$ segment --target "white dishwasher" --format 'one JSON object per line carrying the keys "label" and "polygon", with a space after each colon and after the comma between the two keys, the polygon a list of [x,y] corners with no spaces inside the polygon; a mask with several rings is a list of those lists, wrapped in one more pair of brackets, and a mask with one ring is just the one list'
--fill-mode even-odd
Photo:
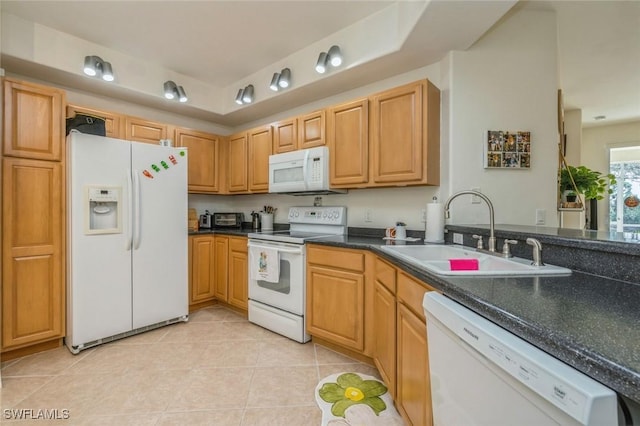
{"label": "white dishwasher", "polygon": [[534,426],[553,425],[601,425],[606,426],[618,424],[617,398],[615,392],[450,299],[435,292],[425,294],[423,305],[426,314],[434,426],[477,425],[530,425]]}

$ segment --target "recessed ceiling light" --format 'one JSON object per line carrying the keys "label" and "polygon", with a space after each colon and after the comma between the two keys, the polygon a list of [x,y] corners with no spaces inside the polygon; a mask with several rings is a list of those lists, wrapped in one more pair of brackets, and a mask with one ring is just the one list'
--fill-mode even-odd
{"label": "recessed ceiling light", "polygon": [[606,116],[604,115],[597,115],[599,116],[595,116],[594,119],[595,120],[602,120],[606,119]]}

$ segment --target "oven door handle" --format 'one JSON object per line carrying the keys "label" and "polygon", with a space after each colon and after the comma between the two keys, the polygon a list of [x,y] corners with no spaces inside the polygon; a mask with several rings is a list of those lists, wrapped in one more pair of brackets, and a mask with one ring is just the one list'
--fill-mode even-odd
{"label": "oven door handle", "polygon": [[263,245],[251,243],[249,243],[249,249],[256,248],[258,249],[262,248],[267,249],[273,249],[283,253],[302,254],[302,248],[298,249],[287,249],[280,246],[272,245]]}

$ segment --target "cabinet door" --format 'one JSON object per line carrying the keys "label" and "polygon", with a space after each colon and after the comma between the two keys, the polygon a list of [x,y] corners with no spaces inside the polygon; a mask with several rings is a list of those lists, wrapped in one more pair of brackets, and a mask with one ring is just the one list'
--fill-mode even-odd
{"label": "cabinet door", "polygon": [[64,155],[63,144],[65,136],[64,112],[65,93],[60,90],[35,84],[22,82],[10,79],[4,79],[4,121],[3,154],[7,156],[45,160],[60,161]]}
{"label": "cabinet door", "polygon": [[273,124],[273,153],[282,153],[297,150],[298,148],[298,131],[297,120],[295,118],[287,120],[281,121]]}
{"label": "cabinet door", "polygon": [[166,124],[149,121],[134,117],[127,116],[125,119],[125,140],[154,144],[158,144],[161,139],[168,139],[168,127]]}
{"label": "cabinet door", "polygon": [[369,170],[368,165],[369,160],[368,141],[368,99],[363,99],[334,107],[328,110],[328,138],[328,144],[330,152],[330,182],[333,187],[363,187],[368,181]]}
{"label": "cabinet door", "polygon": [[325,145],[326,141],[325,136],[325,111],[321,110],[298,117],[298,149],[305,149]]}
{"label": "cabinet door", "polygon": [[4,158],[2,164],[3,171],[2,198],[3,207],[2,234],[2,351],[62,337],[65,331],[64,237],[65,233],[64,177],[62,164],[55,162],[26,159]]}
{"label": "cabinet door", "polygon": [[358,351],[364,351],[364,278],[362,274],[345,271],[322,266],[310,265],[307,270],[307,327],[309,334],[316,336]]}
{"label": "cabinet door", "polygon": [[373,183],[382,185],[395,184],[439,184],[439,121],[440,97],[439,90],[428,81],[422,80],[373,95],[371,99],[371,129],[370,140]]}
{"label": "cabinet door", "polygon": [[228,303],[244,310],[248,310],[248,259],[247,238],[239,237],[229,237],[229,248],[230,252],[229,257],[229,292]]}
{"label": "cabinet door", "polygon": [[246,133],[236,135],[232,135],[229,139],[228,144],[228,159],[227,166],[228,170],[227,177],[228,192],[234,193],[247,192],[248,190],[248,175],[247,164],[248,154],[247,137]]}
{"label": "cabinet door", "polygon": [[221,301],[228,302],[228,270],[229,248],[229,236],[216,235],[214,239],[215,263],[214,293],[216,298]]}
{"label": "cabinet door", "polygon": [[124,138],[125,134],[124,129],[124,116],[119,114],[73,105],[69,104],[66,109],[67,113],[67,118],[73,117],[77,114],[86,114],[92,116],[100,117],[105,119],[105,128],[106,132],[105,136],[115,138]]}
{"label": "cabinet door", "polygon": [[191,305],[208,301],[214,299],[215,259],[214,238],[211,234],[207,236],[195,236],[191,237],[191,252],[192,256],[191,263],[190,306]]}
{"label": "cabinet door", "polygon": [[271,126],[265,126],[252,130],[248,132],[249,162],[249,191],[256,193],[264,193],[268,192],[269,178],[269,155],[271,155],[272,143],[272,131]]}
{"label": "cabinet door", "polygon": [[395,397],[396,389],[396,297],[382,284],[376,280],[374,288],[374,362],[380,374],[387,386],[391,395]]}
{"label": "cabinet door", "polygon": [[219,153],[220,149],[220,140],[218,136],[210,134],[187,129],[177,128],[175,131],[175,146],[188,148],[188,188],[189,192],[198,193],[215,193],[219,191],[219,175],[218,173],[220,161]]}
{"label": "cabinet door", "polygon": [[403,417],[410,425],[421,425],[428,426],[432,425],[430,378],[428,364],[428,353],[426,329],[426,324],[401,303],[397,304],[397,375],[396,406]]}

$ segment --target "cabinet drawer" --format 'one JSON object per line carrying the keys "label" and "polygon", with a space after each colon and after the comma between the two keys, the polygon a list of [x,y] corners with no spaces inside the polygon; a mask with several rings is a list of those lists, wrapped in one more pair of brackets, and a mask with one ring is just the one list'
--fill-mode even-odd
{"label": "cabinet drawer", "polygon": [[247,238],[241,237],[230,237],[229,240],[230,251],[243,252],[248,252],[247,242]]}
{"label": "cabinet drawer", "polygon": [[307,253],[308,262],[314,264],[331,266],[333,268],[337,268],[359,272],[363,272],[365,268],[365,256],[363,252],[355,250],[335,248],[336,247],[328,247],[308,246]]}
{"label": "cabinet drawer", "polygon": [[394,294],[396,293],[396,268],[390,264],[380,258],[376,258],[375,263],[375,279],[383,285]]}
{"label": "cabinet drawer", "polygon": [[424,294],[429,291],[434,291],[434,289],[428,285],[411,277],[404,272],[400,271],[398,274],[397,283],[397,299],[403,303],[424,322],[426,320],[423,308],[423,302]]}

